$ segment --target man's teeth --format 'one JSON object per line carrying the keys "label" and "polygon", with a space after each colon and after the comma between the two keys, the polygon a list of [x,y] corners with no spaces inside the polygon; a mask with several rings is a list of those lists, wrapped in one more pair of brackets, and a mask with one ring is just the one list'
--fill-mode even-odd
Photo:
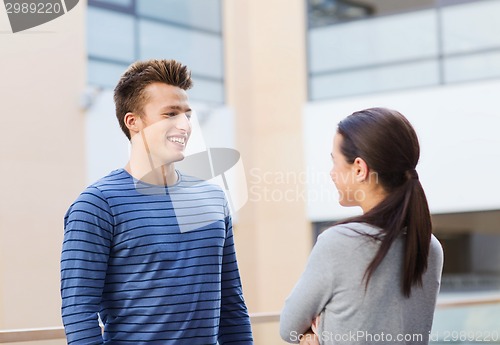
{"label": "man's teeth", "polygon": [[177,142],[175,143],[185,144],[185,138],[179,137],[171,137],[167,139],[171,141],[172,142]]}

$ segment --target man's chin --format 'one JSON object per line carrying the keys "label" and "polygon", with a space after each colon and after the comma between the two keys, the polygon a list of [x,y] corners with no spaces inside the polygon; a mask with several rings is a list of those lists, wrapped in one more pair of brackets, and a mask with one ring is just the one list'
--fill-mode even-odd
{"label": "man's chin", "polygon": [[172,158],[171,163],[173,163],[181,161],[185,159],[185,154],[183,153],[179,153],[179,154]]}

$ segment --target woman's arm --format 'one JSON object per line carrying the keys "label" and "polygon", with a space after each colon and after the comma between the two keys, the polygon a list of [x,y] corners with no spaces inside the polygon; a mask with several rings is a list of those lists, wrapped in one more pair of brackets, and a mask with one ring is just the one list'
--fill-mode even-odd
{"label": "woman's arm", "polygon": [[[335,251],[330,234],[324,233],[318,237],[317,242],[312,251],[309,258],[304,272],[289,296],[285,301],[285,305],[282,311],[280,321],[280,334],[283,340],[292,343],[298,343],[302,340],[310,340],[312,336],[306,337],[306,333],[310,331],[313,321],[324,309],[327,303],[331,300],[334,289],[335,263],[334,257]],[[327,230],[326,232],[335,231],[335,228]]]}

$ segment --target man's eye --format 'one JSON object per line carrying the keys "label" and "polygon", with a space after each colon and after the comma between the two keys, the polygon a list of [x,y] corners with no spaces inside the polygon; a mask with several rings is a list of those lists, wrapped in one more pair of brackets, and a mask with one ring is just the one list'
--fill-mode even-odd
{"label": "man's eye", "polygon": [[178,114],[174,113],[166,113],[162,115],[170,117],[172,117]]}

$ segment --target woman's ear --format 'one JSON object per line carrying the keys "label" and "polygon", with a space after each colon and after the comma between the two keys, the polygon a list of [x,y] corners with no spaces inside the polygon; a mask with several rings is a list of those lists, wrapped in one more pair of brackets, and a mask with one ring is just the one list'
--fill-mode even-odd
{"label": "woman's ear", "polygon": [[139,132],[142,128],[142,122],[140,116],[137,115],[131,112],[128,112],[124,117],[124,123],[125,125],[128,129],[130,133],[131,138],[132,137]]}
{"label": "woman's ear", "polygon": [[357,182],[361,183],[367,180],[369,175],[369,168],[367,164],[362,158],[358,157],[354,160],[353,164],[354,176]]}

